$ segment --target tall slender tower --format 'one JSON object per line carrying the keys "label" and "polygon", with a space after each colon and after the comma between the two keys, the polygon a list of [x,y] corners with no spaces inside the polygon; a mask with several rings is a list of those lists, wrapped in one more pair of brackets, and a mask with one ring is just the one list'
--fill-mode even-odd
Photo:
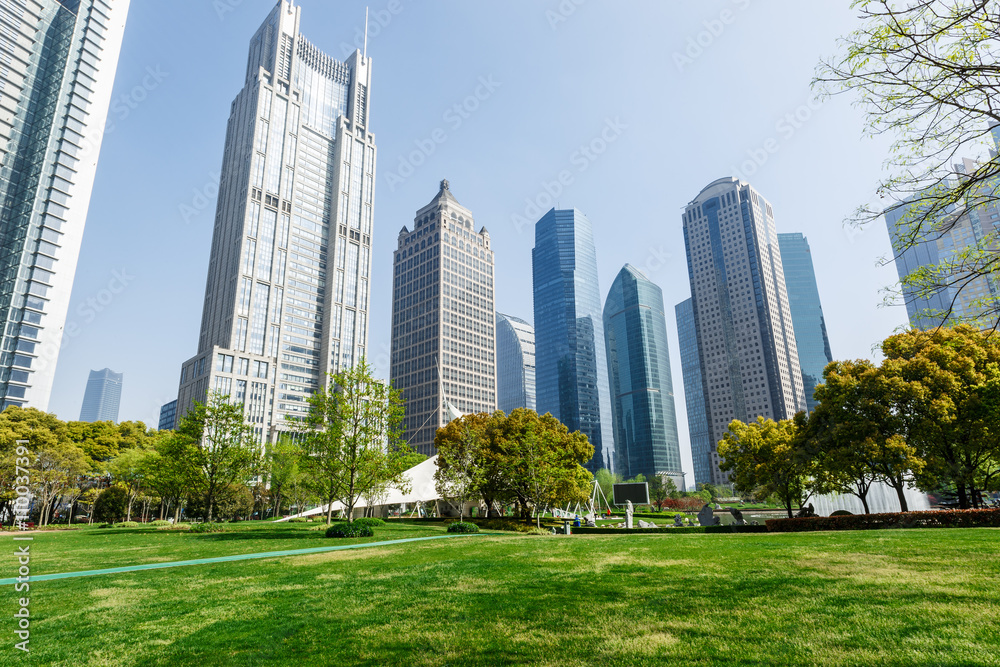
{"label": "tall slender tower", "polygon": [[252,39],[244,87],[234,100],[228,125],[197,356],[182,364],[177,419],[212,389],[245,406],[247,421],[255,426],[260,440],[271,439],[288,424],[285,416],[300,417],[308,410],[307,396],[327,383],[327,374],[356,364],[366,352],[376,147],[368,126],[371,62],[357,50],[343,63],[322,52],[299,33],[301,8],[280,0]]}
{"label": "tall slender tower", "polygon": [[628,480],[639,474],[671,478],[679,490],[685,487],[682,469],[662,290],[633,266],[626,264],[613,282],[605,303],[603,317],[609,370],[616,457],[616,471]]}
{"label": "tall slender tower", "polygon": [[130,0],[7,0],[0,4],[0,337],[0,408],[16,404],[47,410],[98,161]]}
{"label": "tall slender tower", "polygon": [[123,380],[123,375],[106,368],[100,371],[94,370],[90,372],[83,400],[80,416],[80,421],[86,422],[109,421],[117,423],[119,414],[120,402]]}
{"label": "tall slender tower", "polygon": [[694,471],[694,484],[713,483],[713,464],[711,436],[707,418],[707,412],[697,336],[694,320],[693,300],[689,298],[675,306],[675,311],[682,369],[689,439]]}
{"label": "tall slender tower", "polygon": [[498,408],[508,414],[516,408],[525,408],[534,410],[536,406],[535,393],[535,340],[533,327],[524,320],[497,312],[496,317]]}
{"label": "tall slender tower", "polygon": [[572,431],[581,431],[595,448],[594,458],[586,465],[591,471],[614,466],[614,445],[604,332],[596,258],[591,222],[580,211],[552,209],[539,220],[535,228],[535,246],[532,252],[534,318],[536,338],[536,403],[538,413],[551,413]]}
{"label": "tall slender tower", "polygon": [[818,289],[810,247],[807,239],[800,233],[778,234],[779,247],[786,280],[786,285],[800,363],[807,408],[811,412],[816,406],[814,395],[816,386],[823,383],[823,370],[833,359]]}
{"label": "tall slender tower", "polygon": [[719,467],[717,445],[733,419],[746,422],[762,416],[776,420],[790,418],[806,406],[795,336],[771,205],[750,184],[731,177],[709,183],[687,207],[682,217],[707,417],[710,433],[713,484],[728,482]]}
{"label": "tall slender tower", "polygon": [[496,411],[496,377],[494,307],[494,256],[485,226],[476,231],[471,211],[460,204],[451,193],[448,181],[442,180],[439,191],[431,202],[417,211],[413,230],[401,229],[394,257],[391,377],[393,386],[401,391],[406,407],[405,425],[407,442],[416,450],[428,456],[435,454],[434,437],[438,429],[460,414]]}

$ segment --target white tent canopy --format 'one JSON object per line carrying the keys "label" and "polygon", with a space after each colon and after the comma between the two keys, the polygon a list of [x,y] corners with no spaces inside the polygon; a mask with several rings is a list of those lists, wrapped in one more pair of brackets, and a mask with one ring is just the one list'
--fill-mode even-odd
{"label": "white tent canopy", "polygon": [[[360,497],[354,508],[365,508],[371,505],[377,506],[403,504],[414,504],[418,502],[433,502],[442,498],[435,488],[434,475],[436,468],[437,454],[422,462],[402,474],[410,483],[410,492],[404,493],[397,488],[390,487],[385,496],[371,499]],[[280,520],[284,521],[293,518],[317,515],[325,515],[327,511],[327,505],[323,505]],[[338,501],[331,504],[334,512],[345,509],[344,504]]]}

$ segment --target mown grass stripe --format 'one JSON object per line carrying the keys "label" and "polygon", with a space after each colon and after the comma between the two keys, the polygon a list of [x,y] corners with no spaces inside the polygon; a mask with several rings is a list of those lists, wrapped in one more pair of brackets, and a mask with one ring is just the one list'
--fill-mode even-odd
{"label": "mown grass stripe", "polygon": [[[42,575],[32,575],[26,580],[32,583],[42,581],[120,573],[157,569],[267,558],[282,557],[372,547],[386,546],[398,544],[458,537],[471,537],[477,534],[449,534],[445,535],[400,539],[369,543],[324,547],[233,555],[199,559],[146,564],[73,572]],[[18,583],[18,578],[0,578],[0,586]]]}

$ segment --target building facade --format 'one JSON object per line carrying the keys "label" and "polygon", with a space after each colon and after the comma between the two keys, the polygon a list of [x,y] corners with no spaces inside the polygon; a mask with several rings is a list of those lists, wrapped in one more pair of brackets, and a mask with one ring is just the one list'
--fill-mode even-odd
{"label": "building facade", "polygon": [[374,137],[369,130],[371,61],[357,50],[342,63],[319,50],[300,33],[301,8],[280,0],[252,39],[244,87],[233,102],[226,137],[198,351],[182,365],[176,418],[181,418],[195,401],[203,402],[212,390],[242,405],[261,442],[270,439],[308,411],[307,397],[328,384],[328,374],[353,366],[366,355],[376,150]]}
{"label": "building facade", "polygon": [[591,471],[614,466],[614,442],[601,302],[595,249],[591,223],[580,211],[552,209],[537,222],[535,228],[535,245],[532,252],[533,304],[536,341],[536,403],[539,414],[550,413],[567,426],[571,432],[578,430],[587,436],[596,451],[587,466]]}
{"label": "building facade", "polygon": [[174,430],[176,427],[176,415],[177,401],[176,399],[161,406],[158,423],[158,430]]}
{"label": "building facade", "polygon": [[695,323],[711,446],[713,484],[728,483],[728,477],[720,470],[717,446],[734,418],[747,423],[759,416],[776,420],[791,418],[806,405],[798,354],[771,205],[749,184],[734,178],[722,178],[706,186],[683,212],[683,226]]}
{"label": "building facade", "polygon": [[682,369],[690,447],[692,456],[695,488],[700,484],[713,484],[713,464],[711,435],[708,423],[703,380],[694,317],[693,300],[689,298],[675,306],[675,312]]}
{"label": "building facade", "polygon": [[477,232],[471,211],[458,203],[444,179],[437,195],[416,213],[413,230],[403,227],[398,236],[398,247],[394,253],[391,364],[390,374],[393,386],[400,391],[406,404],[405,424],[407,441],[414,450],[429,456],[435,454],[434,437],[438,429],[460,414],[494,412],[497,406],[494,301],[494,257],[488,231],[483,226]]}
{"label": "building facade", "polygon": [[816,406],[814,395],[816,386],[823,383],[823,370],[833,359],[821,304],[810,247],[807,239],[800,233],[777,234],[802,377],[807,409],[811,412]]}
{"label": "building facade", "polygon": [[100,371],[96,370],[90,371],[83,400],[79,421],[88,422],[105,421],[118,422],[121,395],[123,380],[123,375],[106,368]]}
{"label": "building facade", "polygon": [[627,480],[639,475],[671,478],[679,490],[685,487],[682,469],[662,290],[632,265],[625,265],[612,284],[604,306],[603,318],[609,374],[616,459],[615,471]]}
{"label": "building facade", "polygon": [[17,405],[47,410],[96,171],[130,0],[10,0],[0,4],[0,228],[0,406]]}
{"label": "building facade", "polygon": [[497,382],[498,409],[508,414],[516,408],[525,408],[535,410],[535,340],[533,327],[524,320],[497,312],[496,316]]}

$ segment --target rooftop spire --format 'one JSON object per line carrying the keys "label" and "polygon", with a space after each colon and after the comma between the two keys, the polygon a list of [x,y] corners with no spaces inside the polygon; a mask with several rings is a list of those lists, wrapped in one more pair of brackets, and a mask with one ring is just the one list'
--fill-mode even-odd
{"label": "rooftop spire", "polygon": [[448,180],[447,179],[443,179],[440,183],[440,187],[441,191],[450,191],[450,184]]}

